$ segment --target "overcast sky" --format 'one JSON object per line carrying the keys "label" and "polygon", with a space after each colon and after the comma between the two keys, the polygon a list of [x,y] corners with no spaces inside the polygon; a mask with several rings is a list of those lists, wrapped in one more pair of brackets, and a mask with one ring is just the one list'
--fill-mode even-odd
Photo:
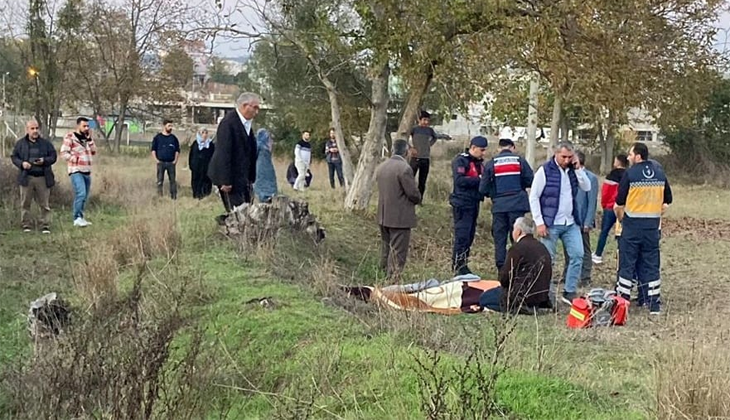
{"label": "overcast sky", "polygon": [[[231,14],[230,20],[236,23],[237,27],[247,30],[261,30],[261,25],[257,18],[256,13],[249,8],[239,8],[235,10],[235,5],[246,2],[239,0],[223,0],[224,11]],[[238,57],[251,54],[251,45],[249,41],[245,39],[230,39],[223,37],[218,37],[215,42],[215,47],[214,51],[221,56],[232,57]],[[730,12],[725,12],[720,17],[716,25],[720,29],[716,39],[715,48],[721,51],[730,51]]]}

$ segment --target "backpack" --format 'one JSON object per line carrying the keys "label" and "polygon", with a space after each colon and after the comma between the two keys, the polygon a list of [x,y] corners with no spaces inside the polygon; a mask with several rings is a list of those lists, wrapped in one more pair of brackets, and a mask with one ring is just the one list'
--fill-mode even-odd
{"label": "backpack", "polygon": [[618,326],[625,325],[628,317],[628,310],[630,302],[618,295],[613,291],[606,291],[603,289],[592,289],[587,295],[574,299],[569,312],[566,323],[568,327],[573,329],[606,326]]}

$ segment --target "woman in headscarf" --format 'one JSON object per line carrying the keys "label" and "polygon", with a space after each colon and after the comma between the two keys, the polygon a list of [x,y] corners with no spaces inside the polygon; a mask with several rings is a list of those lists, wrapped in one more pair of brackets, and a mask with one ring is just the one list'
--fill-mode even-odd
{"label": "woman in headscarf", "polygon": [[258,156],[256,164],[256,180],[254,186],[254,191],[257,198],[263,203],[270,202],[273,197],[278,193],[276,177],[274,166],[272,160],[273,137],[269,131],[265,129],[259,129],[256,135],[258,152]]}
{"label": "woman in headscarf", "polygon": [[189,155],[189,167],[192,173],[192,184],[193,198],[202,199],[210,194],[212,189],[212,183],[207,175],[208,167],[214,151],[215,146],[209,138],[207,129],[201,129],[197,134],[196,141],[192,144]]}

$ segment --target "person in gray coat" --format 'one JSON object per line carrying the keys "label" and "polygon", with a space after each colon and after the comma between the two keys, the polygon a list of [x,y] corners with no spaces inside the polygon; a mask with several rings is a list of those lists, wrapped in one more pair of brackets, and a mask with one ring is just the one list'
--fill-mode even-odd
{"label": "person in gray coat", "polygon": [[379,193],[377,219],[381,233],[381,267],[386,271],[389,278],[397,278],[404,268],[408,253],[411,233],[411,229],[417,226],[415,206],[420,203],[422,197],[417,185],[413,172],[406,159],[409,153],[410,146],[406,140],[396,140],[393,144],[393,156],[378,167],[376,171],[376,176]]}

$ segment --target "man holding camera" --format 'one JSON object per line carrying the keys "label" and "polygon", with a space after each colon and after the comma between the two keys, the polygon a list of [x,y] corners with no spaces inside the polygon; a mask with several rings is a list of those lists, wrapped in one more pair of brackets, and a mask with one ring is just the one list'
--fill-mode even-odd
{"label": "man holding camera", "polygon": [[569,258],[562,301],[570,305],[575,297],[581,272],[584,249],[580,226],[582,225],[576,201],[576,197],[579,189],[586,192],[591,190],[591,184],[576,155],[572,143],[560,143],[557,147],[553,158],[541,166],[535,174],[529,197],[530,207],[536,226],[536,233],[551,255],[552,263],[555,264],[557,241],[561,240]]}
{"label": "man holding camera", "polygon": [[57,161],[57,153],[52,143],[40,136],[39,125],[34,119],[26,123],[26,135],[16,142],[12,155],[12,163],[19,168],[18,183],[20,187],[21,203],[21,220],[23,232],[31,232],[33,223],[30,218],[31,201],[35,200],[41,211],[40,221],[42,233],[50,235],[50,208],[49,204],[50,190],[56,182],[51,166]]}

